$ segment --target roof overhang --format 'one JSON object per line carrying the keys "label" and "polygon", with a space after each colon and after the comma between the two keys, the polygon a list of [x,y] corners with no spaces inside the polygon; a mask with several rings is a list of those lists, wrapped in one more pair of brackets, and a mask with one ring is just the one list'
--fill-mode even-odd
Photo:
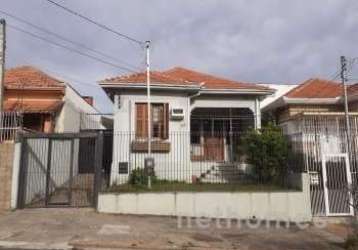
{"label": "roof overhang", "polygon": [[204,89],[206,88],[200,90],[201,95],[202,94],[243,94],[262,95],[269,95],[274,93],[276,91],[271,89],[266,90],[260,89],[243,89],[245,88],[239,89]]}
{"label": "roof overhang", "polygon": [[[183,91],[198,92],[201,94],[227,94],[231,95],[235,94],[262,95],[268,95],[272,94],[276,91],[272,89],[251,89],[247,88],[247,89],[243,88],[237,89],[207,89],[201,85],[185,85],[173,84],[151,83],[150,86],[152,90],[164,90]],[[115,83],[99,83],[100,86],[105,89],[139,89],[143,90],[147,89],[146,83],[119,83],[121,84]]]}
{"label": "roof overhang", "polygon": [[290,104],[303,104],[308,105],[306,104],[321,105],[328,105],[337,104],[341,103],[341,97],[327,98],[291,98],[283,96],[284,97],[279,98],[275,101],[264,108],[261,110],[265,112],[276,109]]}
{"label": "roof overhang", "polygon": [[[166,84],[151,83],[149,87],[153,90],[174,90],[181,91],[185,90],[192,91],[198,91],[200,90],[200,86],[196,85],[192,85]],[[147,87],[146,83],[120,83],[122,84],[114,83],[101,83],[99,84],[102,88],[107,89],[146,89]]]}

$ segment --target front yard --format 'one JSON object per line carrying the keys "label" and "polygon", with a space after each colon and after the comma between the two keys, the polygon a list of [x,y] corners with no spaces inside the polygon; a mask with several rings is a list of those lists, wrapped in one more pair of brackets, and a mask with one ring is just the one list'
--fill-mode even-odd
{"label": "front yard", "polygon": [[158,180],[153,182],[151,188],[145,185],[136,185],[130,184],[114,185],[108,188],[106,192],[114,193],[116,192],[120,193],[131,192],[266,192],[289,191],[297,191],[297,189],[279,186],[280,185],[266,184],[244,184],[237,183],[233,184],[211,183],[200,183],[194,184],[182,182],[168,181],[162,181]]}

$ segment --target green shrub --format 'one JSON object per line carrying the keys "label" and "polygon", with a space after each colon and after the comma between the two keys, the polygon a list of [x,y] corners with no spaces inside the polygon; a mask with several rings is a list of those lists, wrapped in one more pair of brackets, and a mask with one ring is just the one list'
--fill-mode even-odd
{"label": "green shrub", "polygon": [[262,183],[272,182],[282,184],[287,171],[288,159],[288,143],[286,139],[283,135],[280,128],[270,123],[266,126],[259,130],[250,130],[243,140],[244,150],[249,164],[253,165],[253,174],[255,179]]}
{"label": "green shrub", "polygon": [[[134,186],[147,186],[148,184],[148,176],[146,172],[143,168],[139,168],[132,170],[130,175],[129,178],[129,184],[133,185]],[[157,177],[155,175],[151,176],[151,181],[153,185],[157,180]]]}

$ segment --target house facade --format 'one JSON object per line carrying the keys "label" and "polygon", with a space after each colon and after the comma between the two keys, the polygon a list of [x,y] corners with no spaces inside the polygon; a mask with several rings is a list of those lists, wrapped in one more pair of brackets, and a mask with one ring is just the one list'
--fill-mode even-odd
{"label": "house facade", "polygon": [[183,68],[177,67],[166,71],[158,72],[151,72],[151,140],[148,144],[148,114],[146,82],[146,73],[141,73],[102,80],[100,84],[114,102],[114,140],[111,181],[113,183],[120,183],[127,182],[131,169],[144,167],[144,160],[148,155],[149,147],[151,147],[151,156],[155,161],[155,171],[157,176],[162,179],[179,179],[190,182],[193,178],[198,178],[215,166],[229,162],[233,162],[238,148],[233,148],[233,136],[238,137],[250,128],[261,128],[260,99],[273,92],[270,88],[253,84],[237,82]]}
{"label": "house facade", "polygon": [[[22,66],[6,70],[4,82],[4,111],[10,115],[16,114],[21,117],[21,127],[26,130],[36,132],[52,133],[69,132],[78,132],[82,129],[90,129],[88,128],[81,128],[81,118],[82,114],[99,114],[98,110],[89,102],[80,95],[71,85],[53,77],[32,66]],[[101,116],[97,115],[91,117],[91,129],[98,129],[102,128],[101,121]],[[3,117],[3,126],[10,126],[11,117]]]}

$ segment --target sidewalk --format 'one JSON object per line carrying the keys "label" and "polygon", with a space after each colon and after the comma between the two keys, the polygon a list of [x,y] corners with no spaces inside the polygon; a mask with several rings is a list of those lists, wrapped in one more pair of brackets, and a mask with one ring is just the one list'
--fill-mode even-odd
{"label": "sidewalk", "polygon": [[110,249],[216,249],[232,249],[255,250],[261,249],[268,250],[273,249],[277,250],[298,249],[317,249],[321,250],[332,249],[340,249],[345,236],[345,228],[341,229],[339,234],[334,233],[338,230],[321,230],[311,227],[302,231],[295,227],[278,229],[262,227],[255,229],[244,226],[240,227],[236,224],[232,224],[230,229],[225,227],[229,224],[219,224],[219,229],[217,222],[206,223],[204,228],[199,228],[195,222],[189,228],[185,220],[181,221],[182,228],[178,228],[178,219],[166,217],[142,216],[113,215],[99,214],[90,209],[49,209],[32,209],[9,212],[0,216],[0,248],[31,249],[91,249],[95,248]]}

